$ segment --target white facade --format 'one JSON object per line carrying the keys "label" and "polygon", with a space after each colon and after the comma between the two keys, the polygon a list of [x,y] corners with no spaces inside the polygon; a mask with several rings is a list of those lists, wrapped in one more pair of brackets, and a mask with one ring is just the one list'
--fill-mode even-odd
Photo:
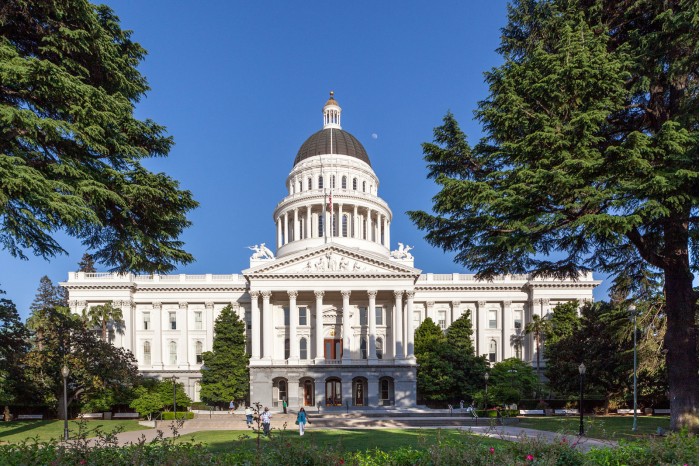
{"label": "white facade", "polygon": [[161,377],[177,376],[193,399],[199,400],[201,353],[212,349],[214,323],[221,309],[231,303],[246,323],[250,359],[251,401],[279,407],[284,397],[290,405],[413,406],[416,402],[416,365],[413,353],[413,331],[427,316],[444,328],[468,311],[473,319],[475,350],[495,363],[511,356],[534,362],[536,355],[532,338],[522,332],[533,315],[546,316],[557,303],[575,300],[582,302],[592,300],[592,291],[600,282],[583,273],[579,280],[531,279],[527,276],[502,276],[491,282],[477,281],[473,275],[420,273],[407,246],[390,251],[392,211],[378,195],[379,181],[360,142],[340,127],[341,109],[332,96],[324,107],[324,127],[302,145],[286,183],[289,193],[273,210],[276,233],[276,254],[260,244],[251,258],[250,267],[239,274],[173,275],[145,275],[71,272],[66,283],[73,312],[109,301],[122,308],[125,322],[123,333],[114,335],[114,344],[132,350],[143,374]]}

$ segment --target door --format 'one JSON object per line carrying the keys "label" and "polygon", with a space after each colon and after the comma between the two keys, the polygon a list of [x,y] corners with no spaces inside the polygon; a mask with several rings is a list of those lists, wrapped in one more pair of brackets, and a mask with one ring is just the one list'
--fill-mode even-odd
{"label": "door", "polygon": [[341,384],[340,380],[334,379],[326,381],[326,405],[331,406],[342,406],[342,397]]}
{"label": "door", "polygon": [[354,391],[355,395],[355,400],[354,405],[357,406],[363,406],[364,404],[364,384],[360,381],[359,381],[355,384],[356,386]]}
{"label": "door", "polygon": [[342,358],[342,340],[338,339],[324,339],[324,358],[328,360],[337,360]]}
{"label": "door", "polygon": [[314,392],[313,383],[309,380],[308,380],[304,382],[304,405],[307,406],[314,406]]}

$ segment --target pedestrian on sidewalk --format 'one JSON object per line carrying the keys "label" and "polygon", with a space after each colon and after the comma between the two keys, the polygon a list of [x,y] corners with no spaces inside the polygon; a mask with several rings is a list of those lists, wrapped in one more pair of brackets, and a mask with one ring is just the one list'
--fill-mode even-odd
{"label": "pedestrian on sidewalk", "polygon": [[253,411],[252,407],[248,406],[245,409],[245,414],[247,426],[251,426],[253,423]]}
{"label": "pedestrian on sidewalk", "polygon": [[234,400],[231,400],[229,406],[229,411],[232,416],[233,414],[235,409],[235,405]]}
{"label": "pedestrian on sidewalk", "polygon": [[283,413],[286,414],[287,414],[287,409],[288,405],[285,397],[283,400],[282,406],[283,408]]}
{"label": "pedestrian on sidewalk", "polygon": [[301,407],[298,413],[297,418],[295,424],[299,425],[299,430],[300,436],[304,436],[305,426],[308,421],[308,419],[304,408],[302,407]]}
{"label": "pedestrian on sidewalk", "polygon": [[268,408],[269,407],[265,407],[263,412],[260,416],[261,421],[262,421],[263,428],[263,432],[265,436],[269,436],[270,432],[271,422],[271,414]]}

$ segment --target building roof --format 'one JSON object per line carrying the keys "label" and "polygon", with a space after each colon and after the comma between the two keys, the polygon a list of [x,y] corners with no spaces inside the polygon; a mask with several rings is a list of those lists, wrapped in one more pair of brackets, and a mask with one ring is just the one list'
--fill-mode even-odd
{"label": "building roof", "polygon": [[294,161],[294,165],[308,158],[319,155],[332,154],[339,154],[354,157],[366,163],[371,166],[370,160],[366,151],[360,142],[352,135],[344,130],[332,128],[325,128],[313,134],[303,143],[298,152]]}

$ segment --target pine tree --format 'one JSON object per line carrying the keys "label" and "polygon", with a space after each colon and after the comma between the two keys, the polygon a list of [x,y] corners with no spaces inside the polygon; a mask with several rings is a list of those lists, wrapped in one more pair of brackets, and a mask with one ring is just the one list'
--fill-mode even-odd
{"label": "pine tree", "polygon": [[466,353],[474,354],[475,348],[472,340],[473,330],[470,315],[470,311],[467,311],[463,314],[451,324],[446,333],[447,340],[454,347]]}
{"label": "pine tree", "polygon": [[248,366],[250,355],[246,353],[246,333],[245,324],[233,310],[233,306],[227,305],[221,312],[216,320],[214,331],[213,350],[202,354],[203,362],[200,397],[205,402],[215,404],[227,403],[231,400],[244,400],[249,392],[249,371]]}
{"label": "pine tree", "polygon": [[92,273],[96,272],[94,259],[91,254],[85,253],[82,257],[78,265],[78,271],[81,272]]}
{"label": "pine tree", "polygon": [[43,332],[47,325],[47,313],[54,312],[65,314],[69,313],[66,290],[59,285],[54,285],[48,276],[42,276],[40,282],[35,298],[30,306],[31,313],[26,323],[27,328],[33,331],[35,336],[34,341],[41,347],[43,339]]}

